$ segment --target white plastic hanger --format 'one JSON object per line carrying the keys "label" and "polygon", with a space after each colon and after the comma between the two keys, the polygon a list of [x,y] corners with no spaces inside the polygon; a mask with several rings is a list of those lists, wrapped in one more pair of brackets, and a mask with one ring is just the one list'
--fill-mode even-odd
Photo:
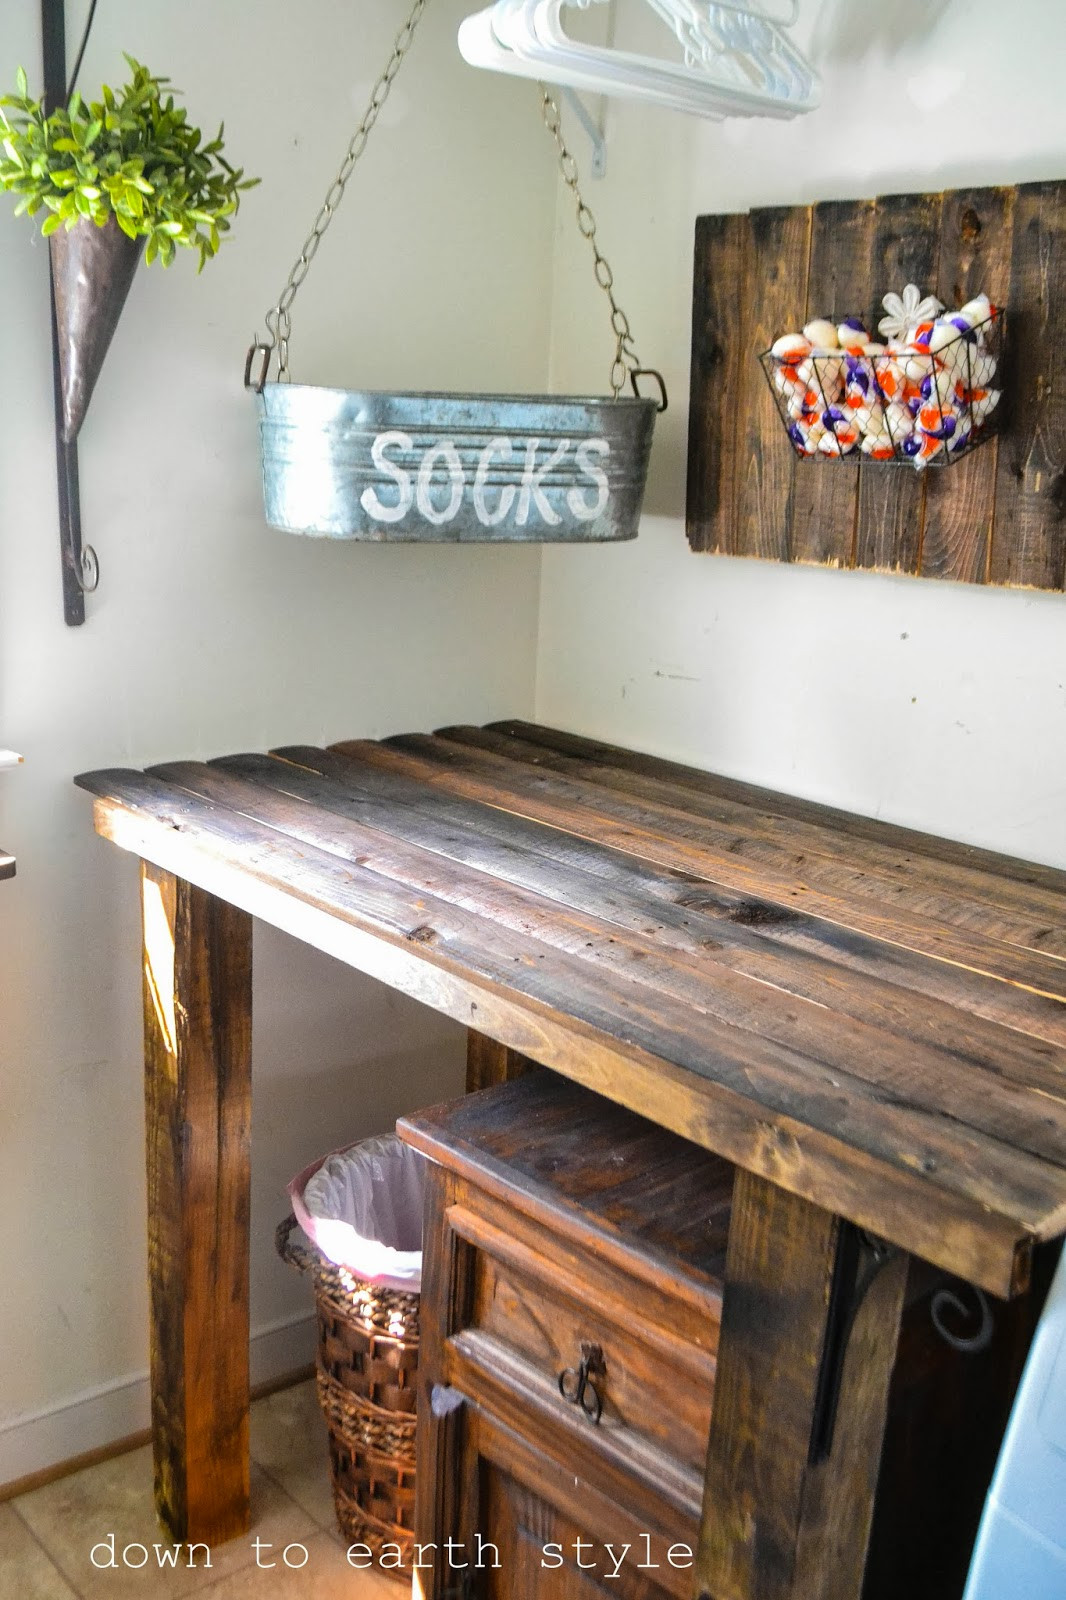
{"label": "white plastic hanger", "polygon": [[818,75],[781,30],[795,19],[798,0],[784,0],[787,15],[772,15],[756,0],[647,0],[677,39],[684,59],[678,62],[580,43],[566,34],[561,15],[564,4],[588,4],[590,0],[496,0],[493,5],[464,20],[459,31],[459,50],[472,65],[593,92],[633,98],[705,117],[750,116],[790,117],[815,108],[821,98]]}

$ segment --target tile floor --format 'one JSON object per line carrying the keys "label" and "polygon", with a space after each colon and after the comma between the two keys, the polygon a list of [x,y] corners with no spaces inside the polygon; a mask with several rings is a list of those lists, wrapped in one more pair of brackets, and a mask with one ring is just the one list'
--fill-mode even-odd
{"label": "tile floor", "polygon": [[[248,1538],[235,1540],[210,1552],[210,1568],[198,1550],[195,1563],[158,1570],[156,1550],[171,1551],[155,1520],[152,1501],[150,1449],[145,1447],[84,1470],[0,1506],[0,1600],[174,1600],[183,1596],[203,1596],[205,1600],[408,1600],[407,1586],[377,1571],[361,1572],[350,1567],[334,1520],[324,1427],[311,1382],[260,1399],[252,1408],[252,1531]],[[151,1553],[151,1563],[139,1569],[122,1564],[124,1549],[138,1563],[144,1550]],[[307,1561],[300,1571],[285,1566],[281,1554],[287,1545],[292,1563]],[[106,1566],[112,1533],[118,1566]],[[258,1561],[252,1541],[262,1540]]]}

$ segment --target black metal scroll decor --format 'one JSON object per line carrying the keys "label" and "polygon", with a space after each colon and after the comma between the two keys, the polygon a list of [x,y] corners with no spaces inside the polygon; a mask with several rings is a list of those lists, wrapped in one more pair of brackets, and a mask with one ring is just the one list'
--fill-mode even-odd
{"label": "black metal scroll decor", "polygon": [[[99,574],[96,554],[90,545],[83,545],[81,517],[77,441],[63,438],[63,406],[54,280],[50,269],[51,295],[51,324],[58,503],[64,618],[68,626],[79,626],[85,622],[85,593],[96,589]],[[44,89],[46,102],[49,109],[65,102],[68,96],[64,0],[41,0]]]}

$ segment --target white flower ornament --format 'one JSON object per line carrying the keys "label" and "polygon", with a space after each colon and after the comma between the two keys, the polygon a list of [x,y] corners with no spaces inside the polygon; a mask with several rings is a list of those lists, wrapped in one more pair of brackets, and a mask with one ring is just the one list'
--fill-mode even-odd
{"label": "white flower ornament", "polygon": [[892,293],[885,294],[882,303],[888,314],[879,321],[879,330],[886,338],[904,340],[917,323],[935,320],[938,313],[944,309],[942,302],[935,296],[931,295],[923,299],[917,286],[912,283],[904,288],[902,296]]}

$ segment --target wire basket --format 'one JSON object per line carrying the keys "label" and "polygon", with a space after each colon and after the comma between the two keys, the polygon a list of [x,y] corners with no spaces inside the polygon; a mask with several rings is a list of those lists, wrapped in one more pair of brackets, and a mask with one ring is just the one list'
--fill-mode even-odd
{"label": "wire basket", "polygon": [[951,316],[920,324],[906,343],[797,352],[793,358],[765,350],[758,357],[794,453],[804,460],[871,460],[914,467],[951,466],[993,435],[1001,392],[993,386],[1000,362],[1004,313],[995,306],[980,323]]}

